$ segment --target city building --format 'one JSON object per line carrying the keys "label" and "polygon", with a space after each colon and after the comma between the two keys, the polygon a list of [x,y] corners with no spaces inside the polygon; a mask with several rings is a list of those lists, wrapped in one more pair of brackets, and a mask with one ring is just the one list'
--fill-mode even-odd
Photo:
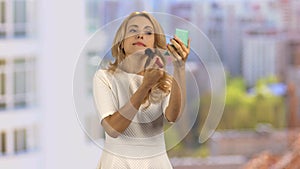
{"label": "city building", "polygon": [[281,29],[290,33],[300,33],[300,21],[299,17],[300,13],[300,2],[297,0],[279,0],[277,5],[280,6],[278,13],[279,13],[279,18],[280,27]]}
{"label": "city building", "polygon": [[290,45],[291,57],[289,61],[288,71],[287,75],[286,82],[288,86],[288,113],[288,127],[293,128],[300,127],[300,106],[299,102],[300,98],[300,37],[295,35],[291,38]]}
{"label": "city building", "polygon": [[9,169],[26,167],[34,169],[40,168],[41,153],[40,136],[40,119],[41,113],[37,106],[37,89],[36,85],[37,81],[37,63],[38,57],[36,33],[35,27],[36,23],[36,19],[35,15],[36,9],[36,2],[24,0],[13,1],[9,0],[1,0],[0,3],[0,87],[0,167]]}
{"label": "city building", "polygon": [[243,47],[242,64],[243,76],[248,86],[252,86],[256,84],[257,80],[262,78],[273,77],[277,77],[280,81],[284,81],[287,69],[287,59],[289,55],[287,48],[288,40],[280,33],[273,29],[262,29],[258,30],[249,31],[243,38]]}

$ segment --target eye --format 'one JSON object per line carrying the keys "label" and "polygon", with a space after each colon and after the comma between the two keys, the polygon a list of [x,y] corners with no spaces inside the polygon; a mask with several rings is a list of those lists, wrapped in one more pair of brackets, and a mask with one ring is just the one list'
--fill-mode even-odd
{"label": "eye", "polygon": [[152,35],[154,33],[151,31],[146,31],[145,34],[148,35]]}
{"label": "eye", "polygon": [[138,31],[135,29],[130,29],[129,32],[132,33],[136,33]]}

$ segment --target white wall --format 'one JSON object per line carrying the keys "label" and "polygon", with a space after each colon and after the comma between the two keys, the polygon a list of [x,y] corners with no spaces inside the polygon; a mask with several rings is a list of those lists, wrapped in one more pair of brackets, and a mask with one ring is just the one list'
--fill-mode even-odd
{"label": "white wall", "polygon": [[73,73],[79,52],[85,41],[85,31],[84,0],[78,0],[74,1],[68,0],[61,1],[57,0],[41,0],[38,5],[39,29],[39,40],[41,40],[40,49],[38,84],[40,87],[40,101],[43,114],[42,135],[42,153],[44,154],[43,163],[43,168],[48,169],[61,169],[65,168],[80,169],[96,168],[97,162],[100,156],[101,150],[93,145],[88,145],[83,133],[78,122],[73,104],[72,89],[72,85]]}

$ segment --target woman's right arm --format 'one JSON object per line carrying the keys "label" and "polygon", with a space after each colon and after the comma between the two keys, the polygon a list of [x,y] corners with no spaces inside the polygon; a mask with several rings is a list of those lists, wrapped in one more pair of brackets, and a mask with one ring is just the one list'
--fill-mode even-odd
{"label": "woman's right arm", "polygon": [[163,71],[162,70],[152,69],[153,70],[149,70],[145,71],[143,81],[141,85],[137,90],[131,97],[129,102],[124,106],[114,113],[104,118],[101,123],[107,134],[114,138],[118,137],[121,134],[125,131],[138,111],[140,106],[142,105],[144,100],[147,96],[150,90],[163,75]]}

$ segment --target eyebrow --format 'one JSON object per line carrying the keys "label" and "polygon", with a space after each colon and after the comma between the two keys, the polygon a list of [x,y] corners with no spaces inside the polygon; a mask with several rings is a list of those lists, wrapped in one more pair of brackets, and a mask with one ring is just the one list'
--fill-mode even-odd
{"label": "eyebrow", "polygon": [[[138,25],[129,25],[128,28],[133,27],[138,28]],[[145,26],[144,29],[154,29],[150,26]]]}

